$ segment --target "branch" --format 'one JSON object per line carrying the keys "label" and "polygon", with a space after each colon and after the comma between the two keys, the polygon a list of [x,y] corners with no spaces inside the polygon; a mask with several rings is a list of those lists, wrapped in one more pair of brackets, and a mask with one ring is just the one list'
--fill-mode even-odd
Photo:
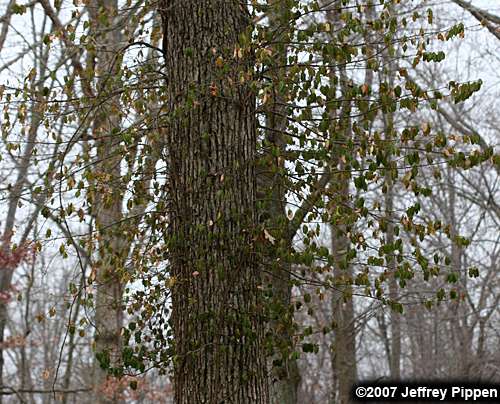
{"label": "branch", "polygon": [[74,394],[85,393],[93,390],[90,388],[83,388],[70,390],[56,389],[45,390],[43,389],[16,389],[12,387],[8,386],[0,386],[0,395],[19,395],[19,393],[36,394],[52,394],[56,393],[67,394]]}
{"label": "branch", "polygon": [[10,22],[13,10],[12,9],[15,3],[15,0],[10,0],[10,1],[7,7],[5,15],[0,18],[0,22],[2,23],[2,26],[0,30],[0,50],[2,49],[6,39],[9,25],[10,25]]}
{"label": "branch", "polygon": [[303,202],[296,212],[292,220],[289,224],[286,236],[286,239],[291,243],[296,233],[297,232],[306,216],[312,209],[317,203],[322,196],[325,188],[330,181],[331,177],[331,173],[328,168],[322,175],[318,181],[312,186],[312,190],[308,196]]}
{"label": "branch", "polygon": [[[48,0],[39,0],[46,14],[52,22],[54,26],[60,33],[62,39],[68,51],[74,44],[68,39],[67,32],[55,11],[50,4]],[[84,69],[78,57],[77,52],[72,52],[70,57],[73,67],[78,75],[82,80],[82,89],[85,95],[89,98],[93,98],[93,92],[88,80],[87,80],[85,76]]]}
{"label": "branch", "polygon": [[[468,124],[460,117],[453,117],[444,109],[439,106],[437,110],[444,118],[454,129],[467,135],[477,137],[479,141],[479,144],[482,150],[485,151],[490,147],[481,135],[472,127]],[[499,175],[500,173],[500,168],[498,165],[494,165],[496,170]]]}
{"label": "branch", "polygon": [[462,0],[451,0],[455,3],[466,10],[472,13],[473,10],[476,13],[481,14],[483,18],[488,20],[492,22],[492,23],[499,24],[500,26],[500,16],[497,16],[488,12],[484,10],[482,10],[474,6],[473,5]]}
{"label": "branch", "polygon": [[492,24],[500,25],[500,17],[478,8],[469,3],[462,0],[451,0],[456,4],[467,11],[473,16],[482,24],[494,35],[500,40],[500,26],[498,27],[493,26]]}

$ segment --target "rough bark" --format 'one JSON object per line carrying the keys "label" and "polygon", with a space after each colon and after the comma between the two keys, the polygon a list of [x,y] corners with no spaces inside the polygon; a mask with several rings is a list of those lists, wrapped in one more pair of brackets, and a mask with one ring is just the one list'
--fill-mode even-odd
{"label": "rough bark", "polygon": [[170,271],[174,284],[172,288],[172,324],[174,335],[174,394],[176,403],[270,403],[263,346],[264,325],[262,320],[258,287],[261,282],[260,267],[255,249],[256,198],[255,187],[256,129],[255,96],[247,84],[251,77],[253,59],[248,49],[234,50],[250,24],[247,10],[240,2],[216,0],[192,0],[176,1],[164,0],[160,7],[164,31],[164,53],[168,78],[168,119],[166,136],[170,223],[166,240],[169,250]]}

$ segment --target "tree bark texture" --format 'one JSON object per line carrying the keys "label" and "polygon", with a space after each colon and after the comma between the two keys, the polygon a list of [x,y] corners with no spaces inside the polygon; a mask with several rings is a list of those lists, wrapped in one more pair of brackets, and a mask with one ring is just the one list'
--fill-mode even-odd
{"label": "tree bark texture", "polygon": [[239,50],[238,43],[250,24],[246,6],[236,1],[208,0],[164,1],[160,8],[163,20],[165,57],[169,100],[166,137],[170,223],[166,240],[168,248],[172,281],[172,323],[174,334],[174,394],[176,403],[269,403],[269,397],[263,341],[264,332],[258,288],[261,283],[260,267],[254,249],[254,237],[256,200],[254,167],[256,155],[256,129],[255,96],[247,84],[251,80],[253,58],[247,48]]}

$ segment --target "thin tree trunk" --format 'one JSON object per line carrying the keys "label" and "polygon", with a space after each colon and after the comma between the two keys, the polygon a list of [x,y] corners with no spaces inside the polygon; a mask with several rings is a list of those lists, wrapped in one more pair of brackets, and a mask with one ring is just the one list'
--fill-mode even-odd
{"label": "thin tree trunk", "polygon": [[[352,266],[344,260],[350,246],[350,241],[347,235],[346,227],[343,222],[345,215],[340,215],[331,219],[331,244],[334,261],[333,273],[336,280],[337,289],[332,295],[332,313],[334,326],[334,341],[332,352],[332,372],[337,385],[336,393],[332,398],[337,404],[346,404],[350,402],[350,391],[357,378],[356,343],[356,337],[354,315],[354,306],[352,298]],[[342,144],[347,144],[348,140],[351,135],[351,103],[347,89],[347,76],[345,66],[339,66],[340,88],[343,101],[337,117],[332,114],[331,140],[339,149],[332,151],[332,165],[336,172],[332,176],[329,189],[330,199],[329,204],[334,207],[333,211],[343,212],[345,207],[349,202],[349,195],[350,173],[344,169],[341,150]],[[338,0],[327,12],[327,20],[335,27],[339,26],[339,12],[341,5]],[[333,71],[331,85],[336,86]],[[333,41],[338,40],[332,36]]]}
{"label": "thin tree trunk", "polygon": [[118,52],[124,37],[118,28],[113,26],[117,11],[117,0],[99,0],[88,6],[91,23],[90,28],[96,42],[96,53],[89,53],[87,68],[92,67],[95,57],[95,69],[97,77],[97,92],[103,100],[95,110],[93,118],[93,136],[96,140],[97,154],[94,188],[91,193],[92,213],[96,221],[96,226],[99,236],[99,257],[96,267],[95,325],[96,329],[95,341],[96,359],[94,369],[94,390],[95,401],[99,403],[120,403],[120,389],[111,387],[106,389],[111,394],[103,394],[103,387],[114,382],[108,374],[107,369],[100,365],[106,362],[112,367],[119,366],[121,355],[121,332],[123,324],[123,311],[122,307],[124,267],[128,251],[128,245],[121,230],[121,224],[123,217],[123,209],[124,187],[121,182],[121,166],[122,155],[118,150],[120,139],[112,134],[114,129],[121,127],[121,116],[119,98],[107,95],[120,86],[118,74],[121,62]]}
{"label": "thin tree trunk", "polygon": [[[31,118],[26,147],[20,160],[15,183],[10,191],[4,230],[0,242],[0,248],[6,256],[11,255],[11,242],[19,204],[22,194],[23,188],[26,184],[32,154],[35,147],[37,133],[42,117],[37,107],[33,104],[31,110]],[[0,300],[0,385],[4,385],[3,373],[4,365],[3,347],[8,316],[7,306],[8,301],[4,300]],[[4,268],[0,268],[0,293],[7,296],[11,290],[13,276],[15,268],[9,267]],[[0,394],[0,403],[2,403],[2,397]]]}
{"label": "thin tree trunk", "polygon": [[[75,332],[69,334],[68,348],[66,368],[64,372],[62,390],[66,391],[70,390],[71,379],[73,372],[73,367],[74,355],[76,346],[75,342],[76,334]],[[69,322],[68,326],[72,325],[76,325],[79,314],[81,302],[80,296],[76,299],[73,316],[69,318]],[[69,394],[64,394],[62,398],[62,404],[67,404],[70,396]]]}
{"label": "thin tree trunk", "polygon": [[[387,159],[384,180],[385,195],[384,199],[385,207],[385,219],[387,223],[386,239],[385,241],[387,245],[394,245],[395,240],[394,223],[394,185],[393,172],[395,169],[392,156],[392,144],[394,141],[393,130],[394,132],[394,113],[388,110],[383,114],[385,137],[387,145]],[[401,314],[397,311],[393,309],[390,313],[391,345],[389,364],[391,379],[398,380],[401,378]],[[394,77],[397,67],[393,61],[394,57],[394,49],[393,45],[389,45],[388,49],[382,51],[383,62],[386,67],[381,73],[380,78],[381,82],[388,82],[391,89],[394,85]],[[396,275],[397,264],[393,252],[387,262],[388,271],[391,275],[389,281],[389,296],[392,301],[396,301],[399,297],[399,287]]]}
{"label": "thin tree trunk", "polygon": [[[332,366],[337,384],[337,391],[335,403],[346,404],[350,402],[350,391],[357,378],[356,343],[356,337],[354,315],[354,306],[352,296],[352,268],[348,262],[346,267],[342,264],[350,246],[350,242],[346,234],[346,227],[341,221],[331,225],[331,237],[332,253],[335,258],[334,272],[337,288],[332,297],[332,313],[335,326],[334,331],[333,359]],[[342,162],[338,165],[339,173],[335,174],[330,189],[334,194],[336,203],[341,206],[347,203],[349,194],[349,175],[343,168]]]}
{"label": "thin tree trunk", "polygon": [[[390,314],[391,336],[391,346],[389,362],[391,379],[398,380],[401,378],[401,314],[395,310],[391,310]],[[385,212],[387,223],[386,244],[393,245],[395,240],[393,219],[394,203],[394,186],[392,178],[391,169],[387,169],[385,176],[385,184],[386,188],[385,199]],[[399,295],[399,289],[398,282],[395,275],[396,269],[396,263],[395,258],[392,254],[387,265],[391,276],[389,282],[389,296],[391,300],[396,301]],[[388,113],[386,124],[386,138],[389,144],[392,140],[392,132],[393,122],[392,113]],[[389,167],[391,164],[391,158],[389,155],[388,160]]]}
{"label": "thin tree trunk", "polygon": [[[464,302],[457,298],[457,300],[450,302],[452,315],[454,319],[453,323],[455,327],[458,342],[457,346],[456,365],[454,377],[467,379],[471,377],[470,372],[472,364],[473,352],[472,346],[473,338],[473,328],[469,325],[467,309],[464,306]],[[466,289],[467,274],[462,270],[463,262],[463,255],[462,248],[458,245],[454,239],[459,235],[459,223],[457,222],[456,203],[456,194],[452,169],[448,167],[448,180],[447,185],[449,196],[449,215],[451,235],[451,270],[459,274],[458,295],[462,295]]]}
{"label": "thin tree trunk", "polygon": [[[350,402],[350,391],[357,378],[356,345],[354,314],[354,307],[351,293],[350,278],[352,278],[352,270],[350,266],[346,269],[341,269],[338,262],[343,259],[349,247],[349,241],[345,235],[342,226],[332,226],[332,249],[337,261],[334,271],[334,275],[337,280],[342,280],[338,287],[339,291],[334,293],[332,301],[332,308],[335,327],[334,331],[333,368],[338,388],[336,403],[342,404],[346,404]],[[344,188],[349,183],[341,179],[340,186]]]}
{"label": "thin tree trunk", "polygon": [[270,403],[263,344],[264,326],[262,319],[258,287],[261,283],[260,267],[255,249],[256,202],[255,191],[256,125],[255,96],[246,83],[252,79],[253,59],[248,49],[235,50],[242,35],[249,35],[249,15],[242,3],[219,0],[185,0],[181,2],[165,0],[161,5],[164,33],[164,50],[168,79],[168,104],[169,118],[166,139],[168,157],[169,225],[166,242],[169,248],[171,277],[175,281],[172,290],[172,322],[175,346],[174,371],[174,394],[176,403]]}
{"label": "thin tree trunk", "polygon": [[[391,379],[398,380],[401,378],[401,314],[395,310],[391,310],[390,314],[391,334],[391,354],[389,359],[390,363],[390,371]],[[392,222],[393,218],[392,214],[393,210],[393,184],[390,172],[388,169],[386,176],[386,181],[387,191],[385,197],[385,204],[386,214],[388,222],[388,226],[386,238],[386,243],[389,245],[393,245],[394,241],[394,226]],[[391,257],[388,263],[388,268],[391,275],[389,282],[389,295],[392,300],[396,301],[399,295],[399,287],[395,276],[396,268],[395,258]]]}
{"label": "thin tree trunk", "polygon": [[[31,296],[35,275],[35,259],[30,265],[30,273],[28,278],[28,282],[25,294],[24,311],[24,328],[23,330],[25,338],[31,332],[30,325]],[[28,390],[34,387],[33,386],[30,370],[31,361],[27,354],[27,341],[25,341],[20,348],[20,356],[21,390]],[[26,395],[30,402],[34,401],[32,395]],[[33,233],[36,234],[37,230],[36,227]]]}
{"label": "thin tree trunk", "polygon": [[286,215],[286,196],[284,155],[287,142],[287,110],[285,94],[280,92],[279,83],[286,80],[286,70],[282,67],[287,65],[287,45],[289,41],[286,35],[288,28],[287,14],[290,8],[285,0],[270,0],[268,13],[269,25],[275,44],[271,48],[275,65],[269,70],[274,85],[270,99],[267,103],[264,154],[258,166],[257,189],[257,197],[263,204],[260,218],[267,231],[271,232],[276,240],[276,245],[269,248],[266,254],[267,259],[265,264],[270,276],[269,281],[273,303],[268,330],[273,336],[273,347],[274,353],[270,358],[272,373],[271,388],[272,402],[276,404],[296,404],[300,379],[300,375],[297,361],[290,356],[294,350],[293,333],[293,309],[290,305],[292,292],[291,277],[292,269],[287,257],[291,250],[293,238],[288,237],[288,219]]}

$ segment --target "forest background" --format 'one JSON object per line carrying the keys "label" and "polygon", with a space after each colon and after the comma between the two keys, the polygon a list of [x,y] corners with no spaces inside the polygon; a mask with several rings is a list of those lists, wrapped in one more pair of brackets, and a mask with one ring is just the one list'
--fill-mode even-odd
{"label": "forest background", "polygon": [[0,91],[2,135],[0,161],[0,401],[34,403],[203,402],[348,403],[350,387],[357,380],[416,379],[500,381],[499,287],[500,231],[498,129],[500,6],[496,0],[464,1],[273,0],[249,2],[212,0],[175,2],[95,0],[9,2],[0,9]]}

